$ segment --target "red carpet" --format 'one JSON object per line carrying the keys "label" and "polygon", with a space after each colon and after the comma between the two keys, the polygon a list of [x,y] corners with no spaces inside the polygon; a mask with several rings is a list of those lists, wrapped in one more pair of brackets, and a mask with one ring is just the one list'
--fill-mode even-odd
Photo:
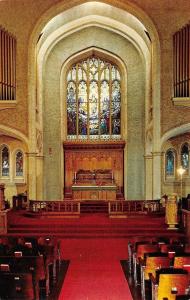
{"label": "red carpet", "polygon": [[133,299],[130,292],[129,288],[120,264],[120,259],[127,259],[127,240],[125,239],[81,239],[74,239],[70,240],[66,239],[61,241],[62,258],[66,259],[70,259],[70,263],[62,289],[58,300],[66,299],[67,300],[123,300],[129,300]]}
{"label": "red carpet", "polygon": [[8,222],[9,226],[8,231],[9,235],[16,235],[20,234],[33,236],[44,235],[56,236],[61,239],[61,254],[63,259],[70,260],[69,267],[58,300],[133,300],[119,260],[127,260],[127,244],[128,240],[140,235],[157,236],[180,236],[184,234],[173,231],[172,233],[167,230],[164,221],[164,216],[150,216],[146,215],[130,216],[126,218],[111,219],[104,214],[96,214],[82,215],[79,219],[51,218],[28,218],[23,211],[19,212],[11,212],[8,217]]}

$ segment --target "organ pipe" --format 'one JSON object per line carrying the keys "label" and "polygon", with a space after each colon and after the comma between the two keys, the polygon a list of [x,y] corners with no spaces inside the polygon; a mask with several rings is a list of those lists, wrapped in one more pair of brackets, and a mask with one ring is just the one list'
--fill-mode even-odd
{"label": "organ pipe", "polygon": [[15,37],[14,37],[3,28],[0,25],[0,100],[15,100],[16,98],[16,41]]}
{"label": "organ pipe", "polygon": [[180,30],[174,34],[173,39],[173,68],[174,74],[173,78],[174,84],[174,97],[190,97],[190,24],[188,24]]}

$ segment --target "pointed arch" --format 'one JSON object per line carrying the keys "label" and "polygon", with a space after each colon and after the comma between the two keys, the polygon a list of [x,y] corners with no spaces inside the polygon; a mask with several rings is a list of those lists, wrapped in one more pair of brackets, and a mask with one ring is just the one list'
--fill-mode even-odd
{"label": "pointed arch", "polygon": [[24,154],[22,150],[20,149],[16,149],[14,157],[15,169],[15,175],[18,179],[18,177],[23,177],[24,175]]}
{"label": "pointed arch", "polygon": [[[82,51],[75,53],[66,60],[63,65],[61,69],[61,79],[60,81],[61,85],[60,89],[61,101],[61,119],[64,120],[64,125],[62,128],[62,140],[66,140],[66,128],[67,128],[65,112],[67,111],[66,101],[65,100],[67,97],[64,86],[65,86],[67,74],[72,65],[75,64],[80,61],[88,59],[90,57],[97,57],[100,59],[107,61],[111,64],[113,64],[117,67],[121,77],[122,78],[121,83],[121,87],[120,92],[122,93],[121,98],[121,107],[123,102],[123,107],[121,110],[121,119],[125,117],[125,121],[126,119],[127,113],[126,109],[127,105],[127,68],[125,64],[120,58],[108,51],[95,47],[91,47],[86,49]],[[124,128],[121,128],[121,129],[124,135]],[[119,133],[118,138],[120,138],[120,134]],[[126,126],[125,130],[126,132],[127,128]]]}
{"label": "pointed arch", "polygon": [[7,144],[2,144],[0,148],[0,162],[1,166],[0,167],[0,171],[1,177],[5,178],[9,178],[10,176],[10,150]]}

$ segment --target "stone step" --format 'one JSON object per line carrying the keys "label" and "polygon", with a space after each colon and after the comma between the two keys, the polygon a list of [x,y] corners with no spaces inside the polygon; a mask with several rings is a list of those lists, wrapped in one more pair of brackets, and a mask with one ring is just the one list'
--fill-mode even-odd
{"label": "stone step", "polygon": [[108,203],[104,201],[96,201],[88,200],[90,201],[85,201],[81,202],[80,206],[80,210],[83,214],[83,212],[87,212],[91,213],[99,211],[97,212],[101,212],[104,213],[108,212]]}

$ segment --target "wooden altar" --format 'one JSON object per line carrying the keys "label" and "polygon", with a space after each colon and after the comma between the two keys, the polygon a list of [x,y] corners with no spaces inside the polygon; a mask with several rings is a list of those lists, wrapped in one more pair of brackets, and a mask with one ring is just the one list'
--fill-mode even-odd
{"label": "wooden altar", "polygon": [[112,170],[106,170],[108,169],[101,170],[97,169],[99,170],[80,170],[74,174],[74,183],[72,186],[72,196],[73,200],[102,200],[107,201],[112,200],[116,200],[116,194],[117,186],[114,181],[114,175]]}
{"label": "wooden altar", "polygon": [[[124,194],[124,152],[125,142],[121,140],[115,141],[84,141],[67,141],[63,143],[64,151],[64,198],[69,199],[74,195],[75,199],[95,199],[107,199],[111,200],[116,198],[116,193],[121,199]],[[78,175],[80,170],[92,172],[90,182],[83,176],[82,182],[78,179],[75,183],[75,176]],[[109,170],[108,174],[99,174],[99,180],[96,173],[96,178],[93,178],[94,170],[96,171],[100,170],[104,171]],[[105,176],[111,177],[109,182],[101,179],[100,176],[107,177]],[[112,179],[112,174],[114,178]]]}
{"label": "wooden altar", "polygon": [[83,200],[105,200],[103,201],[115,200],[116,198],[116,187],[115,185],[105,186],[101,186],[93,185],[95,186],[85,185],[73,185],[72,187],[72,191],[73,199],[82,201]]}

